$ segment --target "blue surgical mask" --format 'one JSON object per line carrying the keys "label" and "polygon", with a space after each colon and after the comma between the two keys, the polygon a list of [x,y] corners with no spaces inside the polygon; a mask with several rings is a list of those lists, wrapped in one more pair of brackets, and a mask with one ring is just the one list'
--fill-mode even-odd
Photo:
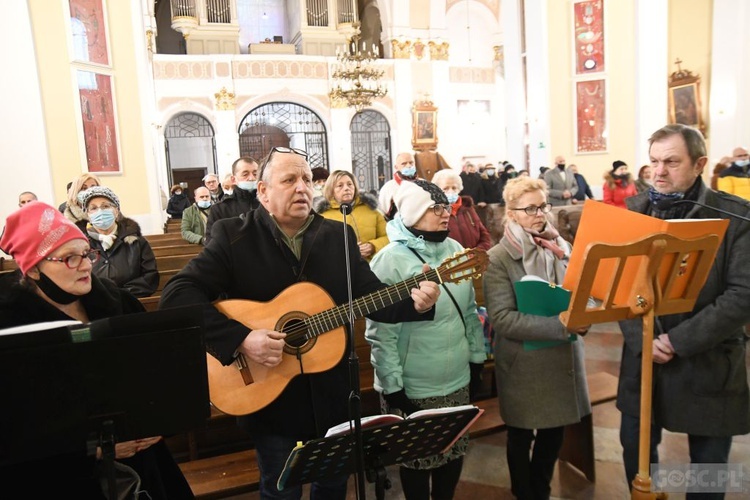
{"label": "blue surgical mask", "polygon": [[94,227],[100,230],[107,230],[112,227],[115,222],[115,215],[113,209],[101,209],[89,215],[90,221]]}
{"label": "blue surgical mask", "polygon": [[199,208],[205,209],[210,207],[211,206],[211,202],[209,201],[197,201],[197,204]]}
{"label": "blue surgical mask", "polygon": [[406,167],[401,170],[400,172],[402,176],[408,177],[412,177],[416,175],[416,167],[414,166],[409,166],[411,167]]}
{"label": "blue surgical mask", "polygon": [[735,164],[740,167],[744,167],[750,165],[750,160],[738,160],[734,162],[736,163]]}
{"label": "blue surgical mask", "polygon": [[451,205],[457,202],[459,198],[459,196],[458,194],[454,192],[455,193],[446,193],[446,196],[448,200],[449,204],[451,204]]}
{"label": "blue surgical mask", "polygon": [[495,172],[495,170],[493,169],[488,169],[485,171],[488,176],[494,176]]}
{"label": "blue surgical mask", "polygon": [[244,190],[250,191],[256,189],[257,185],[257,181],[253,180],[251,181],[242,181],[237,183],[237,187]]}

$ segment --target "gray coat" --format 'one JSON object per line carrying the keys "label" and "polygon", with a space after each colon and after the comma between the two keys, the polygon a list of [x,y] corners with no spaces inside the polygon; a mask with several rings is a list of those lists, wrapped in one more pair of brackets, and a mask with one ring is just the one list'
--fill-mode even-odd
{"label": "gray coat", "polygon": [[[750,432],[750,401],[745,363],[745,338],[743,326],[750,322],[750,268],[746,255],[750,248],[750,223],[728,217],[706,208],[695,206],[685,218],[729,218],[730,223],[706,282],[692,312],[659,317],[657,321],[668,335],[676,353],[675,357],[665,364],[654,364],[653,421],[668,430],[696,435],[713,436],[741,435]],[[620,322],[625,342],[622,358],[617,404],[621,412],[638,417],[639,411],[642,335],[642,324],[640,319]],[[750,215],[750,203],[737,197],[708,189],[701,181],[698,202],[745,216]],[[649,213],[649,198],[646,192],[626,200],[629,209],[642,213]]]}
{"label": "gray coat", "polygon": [[584,352],[583,339],[579,337],[577,341],[535,350],[524,350],[523,340],[563,340],[568,338],[568,333],[558,318],[531,315],[518,312],[513,284],[525,275],[521,254],[515,251],[505,237],[489,251],[490,264],[483,278],[485,299],[490,319],[495,331],[495,368],[501,416],[507,425],[527,429],[550,428],[578,422],[582,417],[591,413],[584,363]]}
{"label": "gray coat", "polygon": [[[544,180],[548,187],[548,201],[554,206],[559,206],[570,205],[574,196],[578,190],[578,184],[573,173],[567,167],[564,171],[564,179],[557,167],[552,167],[544,173]],[[570,191],[572,197],[565,199],[563,197],[563,192],[566,190]]]}

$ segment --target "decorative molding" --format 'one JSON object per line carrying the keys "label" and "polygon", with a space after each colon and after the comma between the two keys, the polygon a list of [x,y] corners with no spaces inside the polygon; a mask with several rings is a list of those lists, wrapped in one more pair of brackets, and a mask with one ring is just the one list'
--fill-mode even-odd
{"label": "decorative molding", "polygon": [[[391,40],[392,54],[393,59],[409,59],[414,58],[417,60],[427,59],[429,55],[429,60],[436,61],[447,61],[449,57],[449,52],[450,44],[439,38],[429,40],[425,43],[421,38],[411,39],[403,37]],[[428,48],[427,52],[424,48]]]}
{"label": "decorative molding", "polygon": [[219,92],[214,94],[215,100],[215,108],[220,111],[226,111],[235,109],[236,97],[234,92],[228,92],[226,88],[227,87],[223,87]]}
{"label": "decorative molding", "polygon": [[215,78],[214,71],[214,63],[210,61],[155,61],[153,65],[155,79],[170,80],[202,80]]}
{"label": "decorative molding", "polygon": [[449,60],[449,48],[450,46],[448,42],[444,42],[438,43],[432,40],[428,42],[430,54],[430,59],[437,61],[445,61]]}
{"label": "decorative molding", "polygon": [[237,79],[250,78],[280,78],[284,79],[291,78],[324,79],[328,79],[329,75],[328,64],[324,62],[294,61],[264,60],[266,61],[232,61],[232,77]]}
{"label": "decorative molding", "polygon": [[478,84],[495,84],[495,68],[467,67],[451,66],[449,69],[449,81],[452,83],[465,83],[469,84],[473,83]]}
{"label": "decorative molding", "polygon": [[[476,3],[483,5],[489,9],[492,13],[494,15],[495,19],[499,19],[500,13],[500,0],[472,0]],[[462,4],[466,3],[466,0],[446,0],[446,4],[445,11],[446,13],[454,6],[458,4]]]}

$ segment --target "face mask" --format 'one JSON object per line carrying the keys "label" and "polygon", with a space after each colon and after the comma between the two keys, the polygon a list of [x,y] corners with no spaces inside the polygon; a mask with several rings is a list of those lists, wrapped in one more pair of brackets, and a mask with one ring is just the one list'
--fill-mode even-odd
{"label": "face mask", "polygon": [[736,163],[735,164],[740,167],[744,167],[750,165],[750,160],[738,160],[734,162]]}
{"label": "face mask", "polygon": [[79,296],[69,293],[62,289],[53,281],[43,273],[40,271],[40,280],[34,280],[35,284],[52,300],[57,303],[63,305],[72,303],[80,298]]}
{"label": "face mask", "polygon": [[416,167],[412,166],[408,167],[404,167],[400,172],[402,176],[407,177],[414,177],[416,174]]}
{"label": "face mask", "polygon": [[178,190],[179,191],[175,191],[174,193],[176,196],[180,196],[182,193],[182,191]]}
{"label": "face mask", "polygon": [[102,230],[106,230],[112,227],[115,221],[115,217],[113,209],[106,209],[104,210],[100,210],[91,215],[90,216],[90,221],[95,228]]}
{"label": "face mask", "polygon": [[488,169],[485,171],[488,176],[494,176],[495,172],[495,170],[493,169]]}
{"label": "face mask", "polygon": [[515,172],[510,172],[506,175],[508,175],[508,178],[515,178],[517,177],[517,173]]}
{"label": "face mask", "polygon": [[451,205],[457,202],[459,198],[459,195],[456,193],[446,193],[446,196],[448,200],[449,204],[451,204]]}
{"label": "face mask", "polygon": [[209,201],[197,201],[197,204],[199,208],[204,209],[209,208],[211,204],[211,202]]}
{"label": "face mask", "polygon": [[560,170],[564,170],[565,166],[565,164],[558,164],[556,165]]}
{"label": "face mask", "polygon": [[256,189],[257,185],[257,181],[252,180],[254,181],[242,181],[237,183],[237,187],[241,189],[249,191],[252,190]]}
{"label": "face mask", "polygon": [[224,190],[225,195],[229,196],[233,194],[233,189],[228,189]]}

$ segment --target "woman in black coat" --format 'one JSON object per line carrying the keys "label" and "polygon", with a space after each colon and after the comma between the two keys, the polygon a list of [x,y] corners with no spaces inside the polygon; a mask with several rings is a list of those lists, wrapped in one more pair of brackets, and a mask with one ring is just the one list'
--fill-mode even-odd
{"label": "woman in black coat", "polygon": [[173,185],[170,191],[171,195],[167,206],[166,211],[172,219],[181,219],[183,211],[190,206],[192,203],[185,192],[180,185]]}
{"label": "woman in black coat", "polygon": [[112,279],[119,287],[124,288],[137,297],[146,297],[152,295],[158,287],[159,277],[154,254],[147,240],[142,236],[139,225],[133,220],[121,216],[119,199],[108,187],[96,186],[83,193],[79,198],[89,220],[88,224],[79,223],[79,227],[87,233],[92,249],[98,250],[101,258],[95,263],[93,272],[97,277]]}
{"label": "woman in black coat", "polygon": [[[73,320],[86,323],[99,319],[144,311],[143,307],[135,297],[108,280],[98,278],[91,272],[99,254],[92,250],[85,235],[56,209],[42,202],[34,202],[26,205],[9,216],[0,241],[0,248],[15,259],[20,270],[0,276],[0,329],[42,322]],[[101,449],[94,455],[88,455],[82,442],[81,451],[13,463],[0,462],[0,480],[7,491],[17,491],[19,498],[58,498],[65,495],[85,499],[102,499],[107,477],[101,474]],[[115,459],[119,470],[129,472],[131,496],[137,491],[147,493],[142,497],[153,499],[194,498],[192,491],[161,437],[154,437],[115,443]],[[13,412],[23,412],[25,408],[12,408]],[[3,383],[14,383],[6,379]]]}

